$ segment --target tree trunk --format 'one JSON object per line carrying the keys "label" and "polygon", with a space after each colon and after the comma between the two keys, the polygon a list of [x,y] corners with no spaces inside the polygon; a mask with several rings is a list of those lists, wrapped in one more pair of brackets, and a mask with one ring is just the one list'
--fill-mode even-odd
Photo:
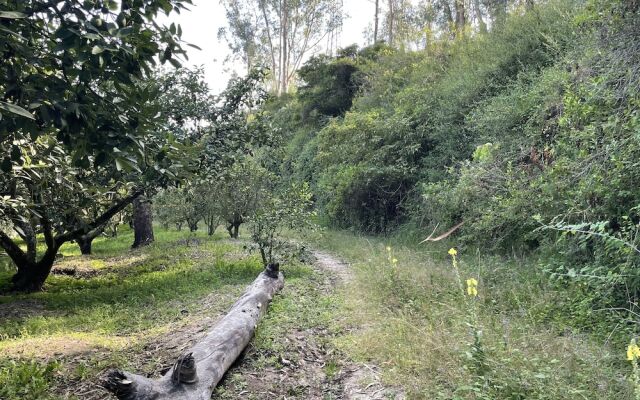
{"label": "tree trunk", "polygon": [[92,252],[92,241],[98,236],[104,232],[105,226],[100,227],[81,236],[76,239],[76,243],[79,245],[82,255],[90,255]]}
{"label": "tree trunk", "polygon": [[178,232],[179,230],[179,233],[182,229],[182,223],[176,223],[176,228]]}
{"label": "tree trunk", "polygon": [[188,224],[190,232],[194,232],[198,230],[198,223],[197,221],[193,222],[194,221],[189,221]]}
{"label": "tree trunk", "polygon": [[444,12],[447,23],[447,28],[450,32],[450,36],[452,39],[455,35],[454,22],[452,10],[450,5],[449,0],[445,0],[443,4],[444,5],[443,12]]}
{"label": "tree trunk", "polygon": [[280,74],[279,96],[280,95],[286,94],[288,90],[288,41],[288,11],[289,13],[287,0],[282,0],[280,22],[281,34]]}
{"label": "tree trunk", "polygon": [[145,196],[138,196],[133,202],[133,208],[134,242],[132,247],[136,248],[147,245],[153,242],[154,238],[152,220],[152,216],[151,201]]}
{"label": "tree trunk", "polygon": [[393,0],[389,0],[388,3],[388,26],[389,30],[388,34],[389,40],[389,45],[393,47],[394,39],[394,26],[395,14]]}
{"label": "tree trunk", "polygon": [[237,239],[239,236],[239,229],[240,223],[236,223],[233,227],[233,238]]}
{"label": "tree trunk", "polygon": [[55,246],[52,248],[48,248],[40,261],[36,262],[32,262],[25,259],[22,260],[12,259],[18,268],[17,272],[12,278],[12,289],[19,292],[25,292],[27,293],[39,291],[43,289],[44,284],[52,269],[59,246]]}
{"label": "tree trunk", "polygon": [[487,33],[487,27],[483,17],[480,2],[479,0],[474,0],[474,9],[476,17],[478,21],[478,25],[480,33]]}
{"label": "tree trunk", "polygon": [[231,238],[236,239],[239,237],[239,229],[240,223],[234,221],[227,225],[227,230]]}
{"label": "tree trunk", "polygon": [[77,239],[76,241],[80,248],[82,256],[83,255],[91,255],[92,251],[92,242],[93,238],[85,236],[82,237]]}
{"label": "tree trunk", "polygon": [[375,0],[375,7],[374,24],[374,28],[373,43],[376,44],[378,40],[379,20],[379,0]]}
{"label": "tree trunk", "polygon": [[36,233],[33,226],[31,222],[25,222],[16,218],[13,222],[14,226],[14,230],[18,233],[19,237],[25,242],[27,248],[26,255],[29,261],[35,264],[37,255],[37,238]]}
{"label": "tree trunk", "polygon": [[141,191],[136,191],[115,204],[91,222],[82,227],[54,235],[54,227],[44,211],[40,210],[39,219],[46,246],[45,253],[39,261],[35,262],[30,257],[14,240],[0,229],[0,247],[4,249],[16,266],[18,271],[12,278],[13,289],[22,292],[40,291],[50,273],[60,246],[67,242],[76,240],[82,236],[100,229],[115,215],[120,212],[140,195]]}
{"label": "tree trunk", "polygon": [[237,214],[235,214],[231,220],[226,222],[228,223],[227,227],[227,230],[231,238],[237,239],[239,236],[239,229],[240,225],[244,222],[241,216]]}
{"label": "tree trunk", "polygon": [[209,400],[216,386],[226,372],[250,341],[260,320],[272,298],[284,286],[284,279],[277,264],[270,266],[262,272],[239,300],[234,304],[225,317],[218,322],[202,341],[198,343],[187,352],[179,357],[171,369],[161,378],[154,380],[142,376],[120,371],[110,371],[104,385],[121,400]]}
{"label": "tree trunk", "polygon": [[214,234],[219,222],[218,218],[214,216],[208,216],[210,217],[205,217],[205,222],[207,226],[207,233],[210,237]]}
{"label": "tree trunk", "polygon": [[499,28],[503,25],[507,15],[507,0],[495,0],[492,4],[491,11],[493,23],[492,26],[492,30]]}
{"label": "tree trunk", "polygon": [[465,8],[464,0],[455,0],[455,4],[456,18],[455,22],[456,26],[456,36],[460,36],[463,34],[466,23],[466,19]]}
{"label": "tree trunk", "polygon": [[227,224],[226,228],[228,232],[230,237],[233,238],[233,224],[231,223],[229,224]]}

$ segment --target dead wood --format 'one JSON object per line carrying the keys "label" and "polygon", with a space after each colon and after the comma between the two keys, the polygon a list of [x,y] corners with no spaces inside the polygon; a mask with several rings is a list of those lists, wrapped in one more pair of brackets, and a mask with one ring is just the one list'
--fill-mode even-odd
{"label": "dead wood", "polygon": [[279,271],[279,266],[275,264],[267,267],[247,289],[241,298],[233,305],[229,311],[207,334],[205,338],[179,357],[170,370],[160,379],[152,379],[122,371],[114,370],[109,372],[104,386],[122,400],[209,400],[214,389],[225,373],[247,345],[253,336],[259,320],[264,313],[272,298],[284,286],[284,277]]}

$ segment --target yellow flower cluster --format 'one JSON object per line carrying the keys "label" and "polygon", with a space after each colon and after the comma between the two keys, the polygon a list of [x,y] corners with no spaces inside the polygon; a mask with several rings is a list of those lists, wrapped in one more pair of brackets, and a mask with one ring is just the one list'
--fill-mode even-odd
{"label": "yellow flower cluster", "polygon": [[640,359],[640,348],[637,344],[635,339],[633,339],[629,345],[627,349],[627,360],[632,361]]}
{"label": "yellow flower cluster", "polygon": [[478,286],[478,282],[475,278],[471,278],[466,280],[467,286],[467,294],[470,296],[474,296],[474,297],[478,295],[477,286]]}
{"label": "yellow flower cluster", "polygon": [[392,248],[389,246],[386,247],[386,248],[388,255],[388,259],[394,266],[398,263],[398,259],[394,257],[392,257]]}
{"label": "yellow flower cluster", "polygon": [[452,256],[453,257],[455,257],[457,254],[457,250],[454,248],[450,248],[448,252],[448,254]]}

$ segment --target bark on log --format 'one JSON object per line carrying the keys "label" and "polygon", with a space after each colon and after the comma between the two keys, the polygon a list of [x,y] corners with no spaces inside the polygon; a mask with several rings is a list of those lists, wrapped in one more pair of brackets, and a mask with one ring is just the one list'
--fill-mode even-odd
{"label": "bark on log", "polygon": [[121,400],[209,400],[214,389],[225,373],[248,344],[253,336],[259,320],[265,311],[274,294],[284,286],[284,277],[279,271],[279,264],[274,264],[267,267],[247,289],[241,298],[233,305],[229,311],[207,334],[205,338],[186,353],[180,356],[172,368],[160,379],[154,380],[141,376],[116,370],[110,371],[104,385]]}

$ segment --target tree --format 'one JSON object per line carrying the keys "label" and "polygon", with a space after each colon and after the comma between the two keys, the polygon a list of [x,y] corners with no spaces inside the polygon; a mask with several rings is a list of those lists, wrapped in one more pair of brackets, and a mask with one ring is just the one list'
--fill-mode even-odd
{"label": "tree", "polygon": [[217,196],[216,184],[204,181],[198,184],[195,189],[195,197],[200,202],[199,213],[207,228],[207,233],[210,237],[213,235],[220,222],[220,214]]}
{"label": "tree", "polygon": [[380,9],[379,4],[379,0],[375,0],[375,4],[374,23],[373,44],[377,43],[378,41],[379,20],[379,15]]}
{"label": "tree", "polygon": [[394,25],[396,17],[396,9],[394,4],[395,0],[388,0],[387,22],[388,40],[389,45],[394,46]]}
{"label": "tree", "polygon": [[248,157],[243,160],[238,162],[222,174],[220,176],[216,188],[218,194],[217,198],[220,218],[226,222],[226,226],[230,236],[233,238],[238,238],[240,225],[246,222],[259,206],[261,202],[270,188],[269,183],[275,178],[268,171],[260,166],[251,158]]}
{"label": "tree", "polygon": [[456,16],[455,25],[456,31],[456,35],[459,36],[463,33],[466,23],[466,13],[464,0],[455,0],[455,6]]}
{"label": "tree", "polygon": [[[157,175],[175,175],[177,167],[173,163],[170,149],[161,140],[148,141],[150,131],[156,123],[150,101],[157,95],[149,86],[135,84],[148,77],[157,59],[179,65],[174,56],[185,53],[180,46],[180,29],[174,25],[167,27],[154,22],[157,14],[183,10],[190,0],[157,0],[88,2],[77,0],[48,1],[32,0],[0,4],[0,50],[2,57],[0,64],[0,114],[0,154],[4,155],[0,163],[3,173],[0,180],[0,220],[18,222],[14,227],[28,224],[44,236],[46,248],[40,259],[34,259],[32,253],[23,251],[13,238],[0,231],[0,244],[18,268],[12,282],[15,290],[39,290],[48,276],[58,250],[63,243],[78,239],[103,225],[142,194],[142,187],[130,184],[125,178],[126,171],[148,172]],[[82,213],[97,201],[109,203],[105,210],[95,217]],[[70,223],[72,214],[82,216],[83,224]],[[158,154],[165,154],[161,161],[153,158]],[[109,185],[95,185],[99,180]]]}
{"label": "tree", "polygon": [[407,0],[387,0],[381,24],[379,21],[379,15],[381,11],[379,5],[379,1],[376,1],[376,7],[372,38],[374,43],[381,40],[381,38],[386,36],[386,41],[388,45],[400,48],[404,46],[419,48],[430,41],[433,20],[435,19],[432,1],[428,0],[423,0],[419,2]]}
{"label": "tree", "polygon": [[314,113],[326,117],[334,117],[341,116],[351,108],[352,102],[360,86],[355,78],[355,74],[359,71],[357,63],[358,54],[357,46],[353,45],[339,51],[337,57],[331,57],[324,55],[313,56],[300,68],[299,73],[302,83],[297,94],[304,106],[303,113],[303,119],[308,120]]}
{"label": "tree", "polygon": [[288,92],[288,87],[298,68],[310,53],[317,51],[324,39],[340,27],[342,22],[341,0],[221,0],[226,10],[229,26],[219,32],[219,37],[225,39],[233,52],[251,67],[259,65],[269,66],[271,71],[272,90],[280,95]]}
{"label": "tree", "polygon": [[259,251],[265,267],[278,263],[278,257],[288,242],[281,234],[286,229],[299,231],[313,227],[312,218],[315,214],[312,207],[312,196],[308,184],[302,183],[279,189],[274,188],[261,194],[259,205],[255,209],[250,217],[251,227],[251,236]]}
{"label": "tree", "polygon": [[[159,112],[159,118],[163,121],[158,130],[158,137],[170,136],[183,145],[191,145],[198,142],[208,132],[207,125],[211,123],[215,100],[211,94],[208,86],[204,80],[202,67],[197,67],[193,69],[181,68],[175,71],[156,73],[154,79],[160,95],[153,101]],[[152,202],[150,197],[140,197],[139,201],[134,201],[133,214],[134,248],[152,243],[154,239],[152,217]],[[197,220],[189,224],[190,229],[195,225],[197,230]],[[155,188],[151,188],[149,195],[150,196]]]}
{"label": "tree", "polygon": [[156,202],[157,206],[156,213],[164,225],[173,224],[180,227],[185,222],[192,233],[198,230],[198,223],[203,217],[204,205],[215,202],[214,198],[201,196],[198,189],[200,187],[186,181],[181,187],[174,187],[163,190],[156,196]]}
{"label": "tree", "polygon": [[151,200],[143,195],[139,195],[133,202],[133,217],[134,239],[134,243],[132,244],[132,248],[138,248],[152,243],[154,240],[151,204]]}

